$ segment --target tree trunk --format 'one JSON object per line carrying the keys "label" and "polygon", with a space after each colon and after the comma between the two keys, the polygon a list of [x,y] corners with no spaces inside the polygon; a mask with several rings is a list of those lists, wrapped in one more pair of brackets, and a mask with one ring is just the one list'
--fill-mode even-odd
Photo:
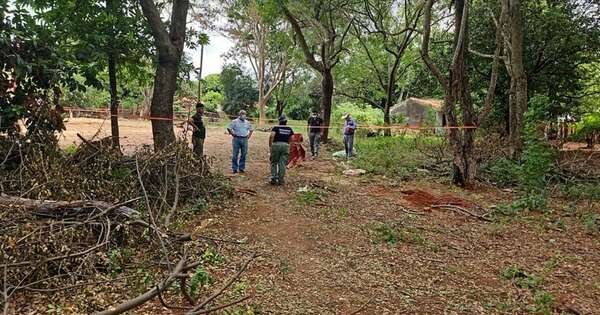
{"label": "tree trunk", "polygon": [[116,150],[120,151],[119,128],[119,121],[118,112],[119,104],[117,92],[116,71],[116,65],[115,54],[110,50],[108,58],[108,67],[109,81],[111,102],[110,103],[111,127],[112,147]]}
{"label": "tree trunk", "polygon": [[154,89],[151,104],[150,111],[154,144],[155,150],[159,150],[164,148],[175,141],[175,135],[173,127],[173,98],[175,93],[178,68],[183,52],[185,40],[187,15],[189,7],[189,0],[176,0],[172,1],[171,16],[168,32],[164,27],[165,23],[162,21],[160,13],[153,0],[140,0],[140,5],[145,16],[148,22],[154,38],[158,54],[158,63],[154,83]]}
{"label": "tree trunk", "polygon": [[391,136],[391,118],[390,113],[391,105],[391,101],[388,99],[385,104],[384,109],[384,125],[385,127],[384,132],[384,136]]}
{"label": "tree trunk", "polygon": [[[116,80],[117,64],[116,55],[114,44],[115,39],[114,30],[111,25],[109,32],[109,40],[107,52],[108,58],[108,69],[109,81],[110,97],[111,99],[110,104],[111,126],[111,141],[113,149],[120,151],[119,119],[118,115],[119,103],[117,92],[117,78]],[[106,8],[108,12],[108,15],[114,15],[116,8],[116,0],[106,0]]]}
{"label": "tree trunk", "polygon": [[[468,4],[466,0],[455,0],[455,29],[453,65],[446,89],[445,106],[446,115],[450,126],[457,126],[458,122],[454,112],[456,103],[458,103],[461,113],[461,121],[464,126],[474,126],[474,111],[468,87],[469,85],[467,56],[468,40]],[[475,179],[477,167],[473,152],[474,146],[474,129],[466,128],[468,129],[449,129],[449,135],[451,144],[453,148],[453,182],[457,185],[465,187],[471,185]]]}
{"label": "tree trunk", "polygon": [[175,135],[173,127],[173,98],[176,90],[177,70],[180,58],[175,57],[161,58],[159,55],[159,61],[156,72],[154,83],[154,87],[150,110],[150,112],[155,150],[159,150],[164,148],[175,141]]}
{"label": "tree trunk", "polygon": [[328,136],[331,118],[332,101],[334,89],[334,83],[332,74],[330,68],[326,68],[322,73],[321,90],[322,88],[321,110],[323,114],[323,119],[324,127],[322,133],[321,139],[324,143],[328,141]]}
{"label": "tree trunk", "polygon": [[505,35],[507,35],[510,46],[508,50],[509,58],[509,67],[510,82],[509,105],[509,148],[511,157],[516,160],[520,159],[523,147],[524,115],[527,109],[528,95],[527,78],[524,67],[523,56],[523,30],[520,0],[503,0],[503,7],[508,13],[508,20],[505,26]]}
{"label": "tree trunk", "polygon": [[267,103],[266,97],[265,99],[264,96],[258,100],[257,104],[259,111],[259,121],[258,125],[260,129],[264,128],[265,124],[266,108],[266,101]]}

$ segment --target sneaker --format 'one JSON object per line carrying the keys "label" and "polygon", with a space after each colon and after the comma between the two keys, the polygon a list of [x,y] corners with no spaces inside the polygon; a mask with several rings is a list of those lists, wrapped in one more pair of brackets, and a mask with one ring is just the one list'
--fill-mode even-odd
{"label": "sneaker", "polygon": [[245,173],[245,170],[239,170],[239,173]]}
{"label": "sneaker", "polygon": [[232,172],[233,174],[237,174],[239,172],[237,170],[233,170]]}
{"label": "sneaker", "polygon": [[279,184],[277,180],[275,179],[271,179],[269,183],[269,184],[273,185],[277,185]]}

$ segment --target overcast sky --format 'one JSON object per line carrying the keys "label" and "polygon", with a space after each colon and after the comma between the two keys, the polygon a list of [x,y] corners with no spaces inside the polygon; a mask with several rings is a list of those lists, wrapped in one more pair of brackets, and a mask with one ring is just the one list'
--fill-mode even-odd
{"label": "overcast sky", "polygon": [[[230,39],[215,32],[216,33],[209,33],[209,38],[210,40],[209,45],[204,48],[204,60],[202,77],[206,77],[207,75],[221,72],[225,59],[221,56],[224,54],[234,45]],[[198,47],[194,50],[187,50],[192,57],[194,67],[199,67],[200,63],[200,47]]]}

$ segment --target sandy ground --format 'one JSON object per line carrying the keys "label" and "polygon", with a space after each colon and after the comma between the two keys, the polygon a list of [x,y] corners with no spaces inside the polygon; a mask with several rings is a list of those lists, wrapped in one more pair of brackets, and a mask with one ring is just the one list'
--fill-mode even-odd
{"label": "sandy ground", "polygon": [[[210,269],[216,280],[215,289],[234,273],[233,266],[244,261],[253,253],[261,254],[240,280],[255,297],[235,314],[487,314],[509,314],[540,313],[544,304],[540,297],[545,291],[554,299],[548,308],[549,313],[600,314],[600,237],[585,233],[577,215],[534,215],[521,219],[503,219],[490,223],[459,212],[431,208],[433,202],[451,202],[469,208],[479,213],[513,197],[510,192],[484,187],[469,191],[458,189],[439,179],[399,182],[379,177],[348,177],[341,175],[344,163],[328,158],[306,162],[289,172],[286,186],[274,187],[267,184],[268,170],[267,133],[257,131],[250,144],[247,174],[229,176],[235,186],[252,193],[240,193],[238,198],[227,203],[213,206],[209,212],[198,217],[188,228],[195,233],[223,239],[242,240],[241,244],[214,242],[226,263],[222,268]],[[230,140],[222,127],[210,126],[205,146],[206,155],[214,156],[217,167],[225,173],[229,172]],[[121,130],[124,152],[131,152],[138,146],[152,143],[150,123],[138,121],[121,121]],[[67,145],[75,141],[77,132],[88,138],[95,135],[101,120],[77,119],[69,122],[60,144]],[[500,274],[510,267],[517,267],[544,280],[530,288],[520,287]],[[391,227],[394,235],[386,243],[384,226]],[[159,307],[142,313],[172,313]],[[297,192],[305,187],[310,193]]]}

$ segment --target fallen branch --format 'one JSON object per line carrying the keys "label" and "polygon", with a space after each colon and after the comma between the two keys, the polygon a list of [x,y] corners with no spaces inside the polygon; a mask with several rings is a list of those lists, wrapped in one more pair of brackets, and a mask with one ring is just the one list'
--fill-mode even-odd
{"label": "fallen branch", "polygon": [[245,188],[235,188],[235,191],[241,193],[250,194],[248,195],[256,196],[257,194],[257,192],[253,190]]}
{"label": "fallen branch", "polygon": [[202,310],[194,314],[206,314],[219,310],[236,305],[243,302],[244,301],[249,299],[252,298],[252,295],[249,295],[239,299],[210,309]]}
{"label": "fallen branch", "polygon": [[38,210],[40,214],[51,214],[61,209],[69,209],[80,210],[86,208],[95,208],[103,210],[111,209],[109,211],[114,209],[118,213],[128,218],[139,215],[139,212],[123,205],[130,202],[135,201],[135,199],[115,206],[103,201],[89,200],[66,201],[39,200],[17,197],[9,196],[1,193],[0,198],[0,206],[16,206],[24,208],[28,210]]}
{"label": "fallen branch", "polygon": [[456,212],[469,215],[478,219],[481,220],[488,222],[493,222],[492,220],[481,215],[472,212],[462,207],[454,205],[447,204],[445,205],[431,205],[431,208],[442,208],[452,210]]}
{"label": "fallen branch", "polygon": [[160,292],[169,287],[171,283],[175,280],[184,269],[186,260],[182,258],[175,267],[168,277],[155,287],[141,295],[120,304],[107,310],[96,313],[96,315],[113,315],[120,314],[133,309],[145,303],[160,294]]}
{"label": "fallen branch", "polygon": [[[58,256],[46,259],[39,264],[44,264],[50,262],[64,259],[73,258],[85,255],[95,250],[108,244],[108,241],[105,241],[105,242],[98,244],[87,249],[83,251],[72,254]],[[28,265],[34,264],[34,262],[32,261],[24,261],[26,262],[22,262],[5,264],[0,265],[0,268],[9,268]]]}
{"label": "fallen branch", "polygon": [[185,314],[188,315],[193,315],[202,314],[206,313],[206,310],[203,310],[204,306],[205,306],[212,301],[218,297],[234,283],[241,275],[247,268],[251,261],[252,261],[259,256],[255,254],[249,259],[245,263],[232,278],[228,281],[217,291],[207,298],[201,303]]}

